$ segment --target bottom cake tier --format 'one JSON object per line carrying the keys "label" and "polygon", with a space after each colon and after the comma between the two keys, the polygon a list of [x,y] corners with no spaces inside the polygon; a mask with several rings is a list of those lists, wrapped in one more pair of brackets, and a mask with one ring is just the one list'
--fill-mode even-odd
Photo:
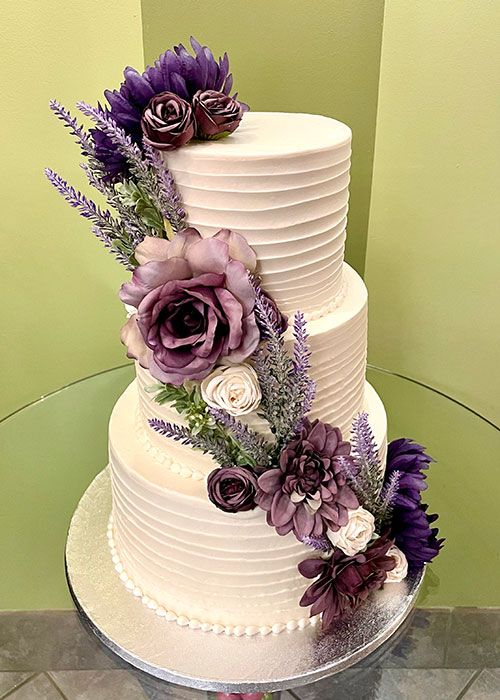
{"label": "bottom cake tier", "polygon": [[[266,524],[266,514],[261,509],[235,514],[227,514],[217,509],[207,498],[205,479],[177,474],[137,439],[136,424],[138,397],[137,387],[134,381],[119,399],[110,418],[109,450],[112,479],[112,511],[108,533],[112,557],[119,575],[128,589],[159,615],[180,624],[227,634],[246,635],[274,633],[303,627],[309,623],[308,610],[299,606],[299,600],[310,582],[301,576],[297,568],[298,562],[315,554],[289,534],[283,537]],[[373,388],[367,383],[364,401],[384,465],[386,448],[386,417],[383,404]]]}

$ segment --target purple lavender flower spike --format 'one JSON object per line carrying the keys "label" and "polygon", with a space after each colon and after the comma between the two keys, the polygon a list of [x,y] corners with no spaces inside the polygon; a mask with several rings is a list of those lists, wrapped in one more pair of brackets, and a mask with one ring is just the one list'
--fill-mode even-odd
{"label": "purple lavender flower spike", "polygon": [[58,118],[63,122],[64,126],[68,128],[70,132],[76,139],[81,148],[83,155],[90,156],[94,155],[94,143],[91,136],[91,133],[85,131],[84,126],[79,125],[76,118],[72,117],[69,111],[64,108],[57,100],[53,99],[49,102],[50,108]]}
{"label": "purple lavender flower spike", "polygon": [[233,435],[245,453],[251,456],[255,463],[256,470],[268,468],[270,462],[269,447],[269,443],[257,433],[222,409],[210,407],[208,408],[210,415]]}
{"label": "purple lavender flower spike", "polygon": [[302,539],[303,544],[311,548],[316,551],[320,551],[326,553],[331,551],[333,547],[331,543],[327,537],[317,537],[307,536]]}

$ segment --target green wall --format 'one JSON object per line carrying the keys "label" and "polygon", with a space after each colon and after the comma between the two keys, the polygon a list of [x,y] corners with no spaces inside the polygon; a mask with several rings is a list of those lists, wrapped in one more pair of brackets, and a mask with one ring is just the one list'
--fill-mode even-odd
{"label": "green wall", "polygon": [[145,60],[149,64],[167,47],[180,42],[186,43],[191,34],[219,54],[227,50],[239,95],[255,110],[321,113],[345,121],[353,128],[354,144],[347,251],[347,260],[362,274],[364,266],[374,138],[383,8],[383,0],[225,0],[172,2],[167,0],[142,0]]}
{"label": "green wall", "polygon": [[1,370],[0,417],[68,382],[123,361],[124,354],[116,335],[123,315],[116,293],[123,275],[122,270],[91,236],[88,225],[71,210],[45,180],[43,168],[49,164],[75,184],[82,186],[85,180],[78,166],[78,148],[48,109],[49,98],[56,97],[69,107],[82,98],[94,103],[101,97],[102,89],[119,83],[123,66],[129,63],[142,65],[141,17],[139,0],[75,0],[65,4],[57,0],[3,3],[0,33],[3,69],[0,76],[0,100],[2,179],[2,237]]}
{"label": "green wall", "polygon": [[500,3],[485,0],[475,3],[464,0],[422,0],[418,3],[387,0],[385,10],[375,156],[366,270],[366,279],[370,293],[370,320],[369,357],[374,363],[432,384],[500,424],[500,383],[499,360],[500,334],[500,199],[498,195],[500,148],[500,102],[498,94]]}

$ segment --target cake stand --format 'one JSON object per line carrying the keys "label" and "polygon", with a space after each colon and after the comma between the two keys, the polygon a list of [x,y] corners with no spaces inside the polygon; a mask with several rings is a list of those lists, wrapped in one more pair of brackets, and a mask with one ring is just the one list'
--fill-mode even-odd
{"label": "cake stand", "polygon": [[311,626],[304,629],[261,637],[232,637],[182,627],[157,616],[126,590],[112,564],[106,537],[106,531],[111,505],[111,489],[109,469],[105,468],[92,482],[79,502],[70,524],[66,548],[66,574],[70,590],[80,615],[103,644],[132,665],[156,677],[175,684],[222,693],[259,693],[291,688],[310,683],[343,670],[369,655],[400,627],[412,609],[423,578],[423,571],[414,574],[401,583],[389,585],[371,597],[359,610],[341,622],[331,635],[322,634],[319,627]]}

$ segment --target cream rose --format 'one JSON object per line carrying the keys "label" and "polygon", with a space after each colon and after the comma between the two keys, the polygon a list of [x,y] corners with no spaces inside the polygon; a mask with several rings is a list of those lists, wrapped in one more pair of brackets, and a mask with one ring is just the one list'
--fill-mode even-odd
{"label": "cream rose", "polygon": [[407,576],[408,570],[408,563],[404,553],[396,546],[394,545],[388,550],[387,555],[395,559],[396,563],[395,567],[390,571],[387,572],[386,583],[397,583],[402,581]]}
{"label": "cream rose", "polygon": [[373,537],[375,528],[374,516],[368,511],[361,506],[348,512],[348,523],[335,532],[330,530],[328,534],[333,545],[340,548],[346,555],[352,556],[364,549]]}
{"label": "cream rose", "polygon": [[254,369],[248,364],[220,366],[201,382],[201,393],[204,400],[210,407],[222,409],[231,415],[236,416],[247,414],[257,409],[262,398],[258,378]]}

